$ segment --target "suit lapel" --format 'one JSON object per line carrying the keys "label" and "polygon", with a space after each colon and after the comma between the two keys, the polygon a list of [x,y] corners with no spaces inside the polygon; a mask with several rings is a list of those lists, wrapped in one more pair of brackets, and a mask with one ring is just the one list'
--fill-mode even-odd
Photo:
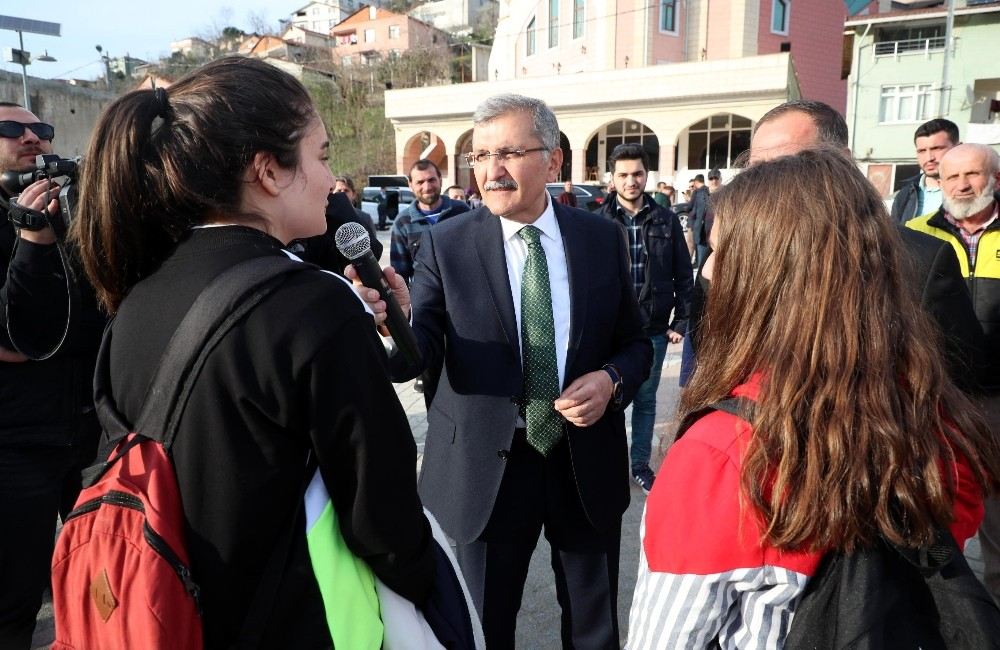
{"label": "suit lapel", "polygon": [[582,230],[574,221],[573,215],[567,213],[565,207],[554,202],[553,207],[559,225],[565,253],[569,283],[571,316],[570,321],[569,342],[565,370],[566,382],[570,378],[577,351],[580,347],[586,318],[589,289],[588,274],[588,243]]}
{"label": "suit lapel", "polygon": [[490,292],[495,309],[505,335],[517,358],[520,358],[519,335],[507,270],[502,233],[499,219],[490,213],[487,208],[482,209],[475,239],[480,262],[479,267],[483,274],[485,282]]}

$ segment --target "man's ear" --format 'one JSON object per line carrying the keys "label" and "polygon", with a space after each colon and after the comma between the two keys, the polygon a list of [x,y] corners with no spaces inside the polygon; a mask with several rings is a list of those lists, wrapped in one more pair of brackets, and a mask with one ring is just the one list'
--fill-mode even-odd
{"label": "man's ear", "polygon": [[249,169],[249,181],[256,182],[263,191],[272,196],[277,196],[280,192],[282,188],[278,179],[279,173],[279,169],[273,155],[266,152],[257,152],[250,164]]}
{"label": "man's ear", "polygon": [[547,170],[547,177],[546,182],[553,182],[555,181],[562,166],[563,160],[563,151],[561,147],[555,149],[550,153],[549,162]]}

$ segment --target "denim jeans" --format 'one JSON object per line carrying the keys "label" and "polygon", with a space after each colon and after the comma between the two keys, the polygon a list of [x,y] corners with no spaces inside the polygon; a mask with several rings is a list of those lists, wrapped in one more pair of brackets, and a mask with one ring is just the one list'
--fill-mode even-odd
{"label": "denim jeans", "polygon": [[656,398],[663,363],[665,358],[667,343],[666,335],[657,335],[649,337],[653,347],[653,359],[650,374],[646,380],[639,388],[633,400],[632,423],[631,466],[633,471],[647,466],[650,460],[652,435],[655,418]]}

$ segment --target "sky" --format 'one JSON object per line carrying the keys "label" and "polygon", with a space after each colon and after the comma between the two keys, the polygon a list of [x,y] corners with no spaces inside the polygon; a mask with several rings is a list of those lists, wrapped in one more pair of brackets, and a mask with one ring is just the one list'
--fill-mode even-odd
{"label": "sky", "polygon": [[[261,16],[267,25],[275,25],[295,10],[307,4],[308,0],[76,0],[69,2],[32,3],[0,0],[0,15],[61,23],[61,37],[24,33],[24,49],[30,52],[34,61],[27,70],[29,76],[54,79],[92,79],[103,77],[104,67],[94,45],[100,44],[105,54],[114,57],[130,55],[150,62],[169,54],[171,41],[212,32],[214,27],[234,26],[251,32],[251,15]],[[0,58],[7,59],[3,51],[7,48],[19,49],[18,32],[0,29]],[[20,74],[22,66],[2,61],[0,68]],[[36,59],[47,51],[57,62],[41,62]]]}

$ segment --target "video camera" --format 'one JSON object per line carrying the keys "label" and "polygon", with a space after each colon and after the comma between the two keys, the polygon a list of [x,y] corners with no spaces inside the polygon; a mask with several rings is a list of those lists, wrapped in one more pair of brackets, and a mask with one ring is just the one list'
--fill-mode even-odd
{"label": "video camera", "polygon": [[56,154],[41,154],[36,157],[36,169],[25,172],[7,171],[0,175],[0,185],[11,197],[20,194],[27,186],[41,179],[48,179],[55,180],[61,187],[58,195],[62,229],[64,231],[69,225],[77,204],[78,192],[77,180],[81,166],[82,158],[78,156],[72,159],[62,157]]}

